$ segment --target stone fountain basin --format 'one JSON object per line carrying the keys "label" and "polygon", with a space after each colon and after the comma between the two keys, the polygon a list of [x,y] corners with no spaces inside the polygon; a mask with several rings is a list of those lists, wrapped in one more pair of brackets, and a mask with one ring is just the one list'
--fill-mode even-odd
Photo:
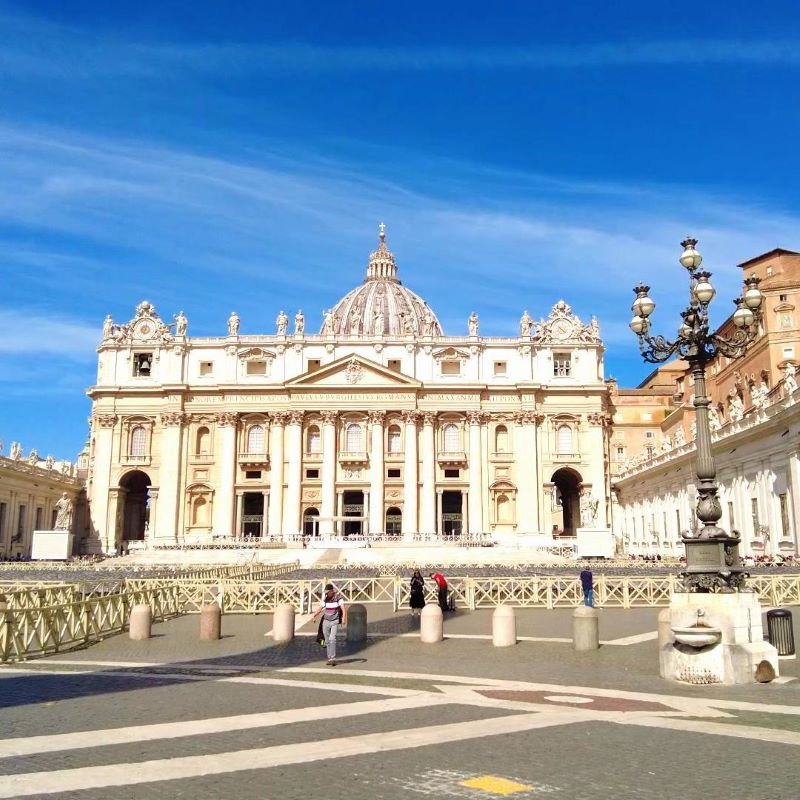
{"label": "stone fountain basin", "polygon": [[673,628],[672,631],[676,641],[689,646],[699,648],[720,642],[722,633],[720,629],[707,626],[695,626]]}

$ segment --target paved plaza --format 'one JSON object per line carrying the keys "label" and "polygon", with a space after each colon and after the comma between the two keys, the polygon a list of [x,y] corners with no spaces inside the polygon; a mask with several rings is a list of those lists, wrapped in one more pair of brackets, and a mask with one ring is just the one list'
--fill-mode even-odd
{"label": "paved plaza", "polygon": [[604,798],[796,798],[800,732],[800,671],[797,661],[781,660],[781,678],[774,683],[731,687],[694,687],[665,682],[657,674],[656,609],[600,609],[601,649],[582,654],[571,649],[571,609],[517,610],[519,644],[508,648],[491,647],[491,611],[459,611],[445,619],[445,642],[425,645],[418,642],[418,621],[387,606],[369,606],[368,640],[355,646],[340,637],[337,667],[324,666],[324,651],[314,642],[315,627],[307,617],[298,618],[298,636],[289,644],[275,644],[270,636],[271,616],[225,615],[221,641],[199,642],[199,617],[186,615],[154,626],[151,640],[137,643],[120,634],[84,650],[0,668],[0,797],[127,798],[387,798]]}

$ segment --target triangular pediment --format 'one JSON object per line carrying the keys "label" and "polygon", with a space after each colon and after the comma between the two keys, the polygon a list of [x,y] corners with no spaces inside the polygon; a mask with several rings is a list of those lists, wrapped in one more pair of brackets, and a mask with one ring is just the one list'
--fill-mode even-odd
{"label": "triangular pediment", "polygon": [[361,388],[391,387],[420,388],[422,384],[418,381],[360,356],[350,354],[311,372],[307,372],[288,382],[287,387],[334,387]]}

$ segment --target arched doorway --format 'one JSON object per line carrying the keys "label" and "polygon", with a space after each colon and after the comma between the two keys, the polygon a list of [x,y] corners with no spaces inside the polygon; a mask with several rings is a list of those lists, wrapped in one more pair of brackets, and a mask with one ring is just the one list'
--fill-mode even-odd
{"label": "arched doorway", "polygon": [[553,531],[568,536],[575,536],[580,523],[580,487],[582,479],[579,473],[569,468],[561,468],[554,473],[551,479],[553,486],[554,495],[552,507],[552,519]]}
{"label": "arched doorway", "polygon": [[125,474],[120,480],[119,485],[123,492],[122,525],[121,540],[126,541],[144,540],[149,525],[150,507],[149,489],[151,485],[151,480],[147,474],[139,470],[135,470]]}
{"label": "arched doorway", "polygon": [[305,510],[303,518],[303,537],[313,537],[318,535],[319,531],[319,509],[312,507]]}
{"label": "arched doorway", "polygon": [[386,510],[385,523],[385,531],[388,536],[400,536],[402,533],[402,513],[400,509],[396,507],[391,507]]}

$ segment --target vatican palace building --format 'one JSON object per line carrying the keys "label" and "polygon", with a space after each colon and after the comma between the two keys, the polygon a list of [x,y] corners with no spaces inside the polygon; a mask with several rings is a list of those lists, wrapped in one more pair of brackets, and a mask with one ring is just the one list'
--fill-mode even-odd
{"label": "vatican palace building", "polygon": [[544,320],[536,323],[525,310],[512,337],[481,337],[476,314],[466,320],[464,335],[445,335],[433,309],[399,280],[398,268],[382,225],[377,248],[369,257],[365,279],[327,311],[320,331],[306,331],[305,315],[278,313],[274,333],[242,334],[237,313],[229,317],[225,336],[191,338],[183,311],[167,326],[150,303],[142,301],[129,323],[117,325],[107,318],[99,351],[97,382],[89,391],[92,402],[89,484],[90,527],[84,548],[112,553],[124,543],[145,539],[153,545],[234,537],[291,541],[303,536],[391,536],[405,541],[419,534],[508,537],[545,532],[574,533],[581,523],[581,498],[592,497],[592,525],[609,526],[607,450],[608,392],[603,373],[603,347],[595,319],[584,325],[560,299]]}

